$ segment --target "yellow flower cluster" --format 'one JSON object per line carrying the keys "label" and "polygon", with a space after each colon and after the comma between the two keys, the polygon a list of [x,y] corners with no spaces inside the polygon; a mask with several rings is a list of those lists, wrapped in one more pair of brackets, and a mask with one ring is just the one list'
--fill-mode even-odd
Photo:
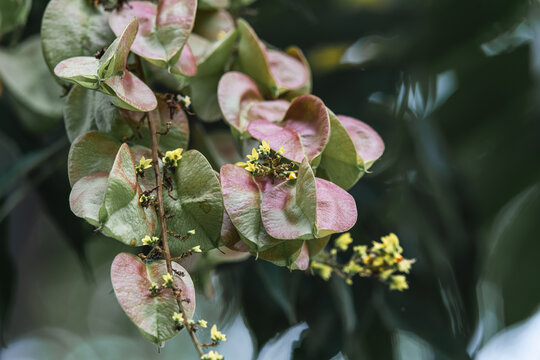
{"label": "yellow flower cluster", "polygon": [[173,285],[173,277],[170,273],[166,273],[168,274],[162,275],[163,282],[162,286],[166,288],[172,287]]}
{"label": "yellow flower cluster", "polygon": [[146,157],[142,156],[139,161],[139,163],[136,167],[136,174],[140,176],[144,176],[144,170],[150,168],[151,168],[152,160],[150,159],[146,159],[144,158]]}
{"label": "yellow flower cluster", "polygon": [[324,279],[328,280],[334,272],[344,278],[348,284],[352,284],[352,277],[356,275],[363,277],[368,277],[375,276],[381,281],[387,283],[391,290],[395,290],[402,291],[408,288],[408,284],[404,275],[399,275],[395,273],[403,273],[408,274],[415,259],[405,259],[402,254],[403,250],[399,243],[398,237],[393,233],[382,237],[380,242],[373,242],[371,248],[364,245],[353,246],[353,255],[345,264],[341,265],[337,260],[337,251],[348,251],[350,245],[353,241],[349,233],[345,233],[338,237],[334,244],[335,247],[328,253],[321,255],[323,261],[313,261],[310,267]]}
{"label": "yellow flower cluster", "polygon": [[326,265],[326,264],[314,261],[311,264],[311,268],[317,273],[326,281],[330,279],[331,275],[332,275],[333,269],[330,265]]}
{"label": "yellow flower cluster", "polygon": [[224,356],[215,351],[212,350],[207,353],[201,356],[201,360],[224,360]]}
{"label": "yellow flower cluster", "polygon": [[182,313],[174,312],[173,316],[172,317],[173,321],[174,321],[176,326],[183,326],[184,320],[183,315]]}
{"label": "yellow flower cluster", "polygon": [[197,253],[201,253],[202,251],[200,245],[198,245],[192,248],[191,249],[192,252]]}
{"label": "yellow flower cluster", "polygon": [[182,154],[183,150],[182,148],[178,148],[172,151],[167,151],[164,157],[162,157],[162,160],[164,164],[172,168],[176,168],[178,167],[178,163],[182,158]]}
{"label": "yellow flower cluster", "polygon": [[239,162],[235,164],[242,167],[256,176],[265,176],[269,175],[278,178],[286,178],[290,180],[296,179],[296,172],[291,170],[294,166],[294,164],[288,163],[282,163],[282,157],[286,150],[282,147],[276,152],[271,149],[269,144],[267,141],[263,140],[261,145],[259,145],[258,149],[253,148],[250,155],[247,155],[248,161],[246,162]]}
{"label": "yellow flower cluster", "polygon": [[226,341],[226,335],[218,330],[216,325],[214,324],[211,329],[211,339],[214,341]]}
{"label": "yellow flower cluster", "polygon": [[141,240],[143,245],[150,246],[154,246],[158,244],[160,239],[157,237],[153,236],[151,237],[147,235]]}

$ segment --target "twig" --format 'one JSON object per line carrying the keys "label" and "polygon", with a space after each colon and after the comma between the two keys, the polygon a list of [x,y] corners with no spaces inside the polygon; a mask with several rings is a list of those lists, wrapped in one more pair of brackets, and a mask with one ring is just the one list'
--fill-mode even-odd
{"label": "twig", "polygon": [[[149,112],[147,118],[151,137],[152,151],[152,161],[156,179],[157,191],[158,215],[160,220],[161,230],[161,238],[163,249],[163,253],[165,260],[168,273],[173,274],[171,258],[167,236],[168,233],[165,218],[165,212],[163,204],[163,186],[161,173],[159,168],[158,149],[156,131],[152,117],[155,116],[153,112]],[[188,318],[182,303],[181,291],[176,286],[173,281],[172,290],[175,296],[178,307],[183,316],[184,322],[184,326],[188,332],[196,349],[201,357],[204,353],[200,343],[191,327],[188,323]]]}

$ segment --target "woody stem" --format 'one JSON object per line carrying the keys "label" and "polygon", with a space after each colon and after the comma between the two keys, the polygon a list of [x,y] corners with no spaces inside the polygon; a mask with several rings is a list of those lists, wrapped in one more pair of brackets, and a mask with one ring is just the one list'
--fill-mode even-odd
{"label": "woody stem", "polygon": [[[164,256],[168,273],[173,275],[172,263],[167,236],[167,227],[165,217],[165,212],[163,202],[163,182],[161,173],[159,167],[158,148],[155,124],[156,124],[154,112],[149,112],[147,117],[149,129],[151,135],[152,153],[152,160],[156,181],[156,185],[158,213],[161,229],[162,252]],[[191,327],[188,323],[188,318],[182,302],[181,292],[173,281],[172,288],[178,307],[183,316],[183,322],[184,326],[188,332],[195,347],[200,357],[204,354],[200,343]]]}

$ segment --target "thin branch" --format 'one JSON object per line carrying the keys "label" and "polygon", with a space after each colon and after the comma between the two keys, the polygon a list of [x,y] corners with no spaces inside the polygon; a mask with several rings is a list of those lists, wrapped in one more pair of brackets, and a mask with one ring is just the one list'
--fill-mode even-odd
{"label": "thin branch", "polygon": [[[147,118],[151,137],[152,151],[152,161],[156,179],[158,212],[161,228],[161,238],[164,256],[168,273],[172,275],[173,273],[171,258],[167,237],[168,233],[165,218],[165,212],[163,202],[163,186],[161,173],[159,168],[158,149],[156,131],[153,117],[155,116],[153,112],[149,112]],[[182,303],[181,291],[176,286],[173,281],[172,290],[175,296],[178,307],[183,316],[184,322],[184,326],[188,332],[196,349],[201,357],[204,353],[201,346],[192,328],[188,323],[188,318]]]}

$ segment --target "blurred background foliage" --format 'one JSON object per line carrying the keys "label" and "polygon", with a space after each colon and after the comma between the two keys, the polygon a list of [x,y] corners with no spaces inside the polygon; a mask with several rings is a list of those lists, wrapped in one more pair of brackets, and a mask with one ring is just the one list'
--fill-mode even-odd
{"label": "blurred background foliage", "polygon": [[[282,49],[293,43],[305,51],[313,70],[313,90],[333,111],[359,118],[374,127],[386,142],[386,152],[372,170],[352,190],[360,213],[352,233],[356,244],[365,244],[392,231],[399,235],[407,257],[417,258],[410,279],[410,289],[402,293],[391,292],[374,280],[360,279],[350,288],[337,278],[327,282],[297,271],[292,272],[255,259],[219,265],[210,276],[207,267],[201,265],[193,280],[201,287],[199,313],[210,320],[223,316],[229,323],[228,341],[220,351],[229,359],[537,359],[540,355],[540,321],[536,312],[540,303],[540,236],[540,91],[540,6],[536,0],[501,0],[259,0],[236,13],[249,21],[262,39]],[[0,174],[0,317],[2,333],[1,359],[195,358],[185,334],[167,344],[160,354],[140,337],[114,299],[108,271],[114,254],[123,249],[121,244],[94,234],[91,228],[71,213],[66,165],[68,143],[62,120],[62,89],[47,71],[37,39],[46,0],[2,0],[0,7],[0,155],[3,170]],[[205,124],[206,130],[218,141],[222,124]]]}

